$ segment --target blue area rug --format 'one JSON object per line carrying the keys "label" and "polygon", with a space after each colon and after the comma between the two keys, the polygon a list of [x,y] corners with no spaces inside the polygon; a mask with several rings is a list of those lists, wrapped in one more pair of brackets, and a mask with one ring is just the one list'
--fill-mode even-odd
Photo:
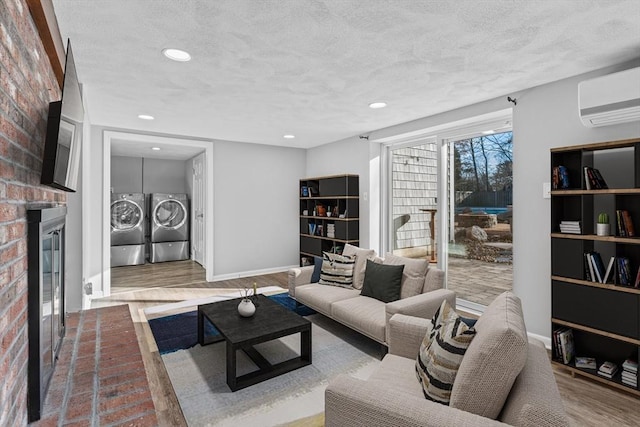
{"label": "blue area rug", "polygon": [[[161,355],[193,347],[198,343],[197,336],[197,311],[191,311],[185,313],[177,314],[149,320],[148,322]],[[306,306],[299,304],[286,293],[279,294],[268,296],[269,298],[301,316],[307,316],[315,313],[315,311]],[[209,339],[220,334],[215,327],[208,322],[205,322],[205,337]]]}

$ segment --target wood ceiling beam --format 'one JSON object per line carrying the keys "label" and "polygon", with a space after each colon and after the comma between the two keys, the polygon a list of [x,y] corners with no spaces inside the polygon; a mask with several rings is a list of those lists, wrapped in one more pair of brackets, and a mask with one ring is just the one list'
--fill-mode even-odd
{"label": "wood ceiling beam", "polygon": [[64,75],[65,49],[56,18],[53,5],[52,0],[26,0],[33,20],[40,36],[43,45],[52,67],[60,88],[62,88]]}

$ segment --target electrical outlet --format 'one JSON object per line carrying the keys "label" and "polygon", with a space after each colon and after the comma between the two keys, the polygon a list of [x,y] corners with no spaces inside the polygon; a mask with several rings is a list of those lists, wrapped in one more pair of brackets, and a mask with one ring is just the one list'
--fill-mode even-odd
{"label": "electrical outlet", "polygon": [[368,192],[364,191],[366,192],[363,192],[363,200],[366,201],[368,200]]}
{"label": "electrical outlet", "polygon": [[549,182],[544,182],[543,185],[543,198],[551,198],[551,193],[550,195],[551,187],[551,183]]}

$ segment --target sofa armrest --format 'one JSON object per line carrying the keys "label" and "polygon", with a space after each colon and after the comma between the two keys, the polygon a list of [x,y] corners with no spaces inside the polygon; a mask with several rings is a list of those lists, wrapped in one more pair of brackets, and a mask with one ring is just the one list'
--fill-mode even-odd
{"label": "sofa armrest", "polygon": [[291,268],[288,272],[288,283],[289,295],[295,299],[295,287],[301,285],[310,283],[312,274],[314,270],[314,266],[305,266],[303,267]]}
{"label": "sofa armrest", "polygon": [[387,328],[388,328],[387,339],[389,354],[400,356],[412,359],[416,359],[421,344],[429,328],[430,320],[401,314],[396,314],[390,318]]}
{"label": "sofa armrest", "polygon": [[379,382],[373,381],[365,381],[342,374],[332,380],[325,391],[325,427],[359,426],[376,427],[400,426],[453,427],[466,426],[480,427],[505,426],[506,424],[454,408],[430,401],[421,396],[386,392]]}

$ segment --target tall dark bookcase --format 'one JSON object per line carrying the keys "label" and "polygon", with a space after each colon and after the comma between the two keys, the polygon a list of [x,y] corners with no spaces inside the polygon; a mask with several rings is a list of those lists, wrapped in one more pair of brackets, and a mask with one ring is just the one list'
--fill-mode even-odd
{"label": "tall dark bookcase", "polygon": [[346,174],[301,179],[299,186],[300,201],[299,205],[300,225],[300,265],[313,264],[313,256],[322,256],[323,251],[341,253],[346,243],[359,246],[359,176]]}
{"label": "tall dark bookcase", "polygon": [[[571,328],[573,335],[575,356],[595,357],[598,368],[605,360],[618,364],[618,372],[610,379],[597,374],[597,370],[577,368],[573,360],[566,365],[559,360],[553,360],[554,364],[560,365],[572,372],[640,396],[640,389],[622,383],[622,364],[630,355],[638,359],[640,348],[640,288],[634,287],[640,264],[640,238],[619,236],[616,210],[627,210],[636,228],[635,236],[640,235],[640,138],[558,148],[551,149],[551,170],[561,165],[567,169],[569,188],[551,189],[551,258],[552,332],[560,328]],[[588,280],[584,253],[599,252],[606,266],[611,257],[628,258],[632,277],[630,286],[621,285],[615,276],[605,284]],[[586,189],[584,167],[597,168],[608,185],[607,189]],[[596,236],[596,224],[599,213],[607,213],[610,219],[610,236]],[[581,234],[560,233],[560,221],[580,221]],[[553,355],[558,344],[552,339]]]}

